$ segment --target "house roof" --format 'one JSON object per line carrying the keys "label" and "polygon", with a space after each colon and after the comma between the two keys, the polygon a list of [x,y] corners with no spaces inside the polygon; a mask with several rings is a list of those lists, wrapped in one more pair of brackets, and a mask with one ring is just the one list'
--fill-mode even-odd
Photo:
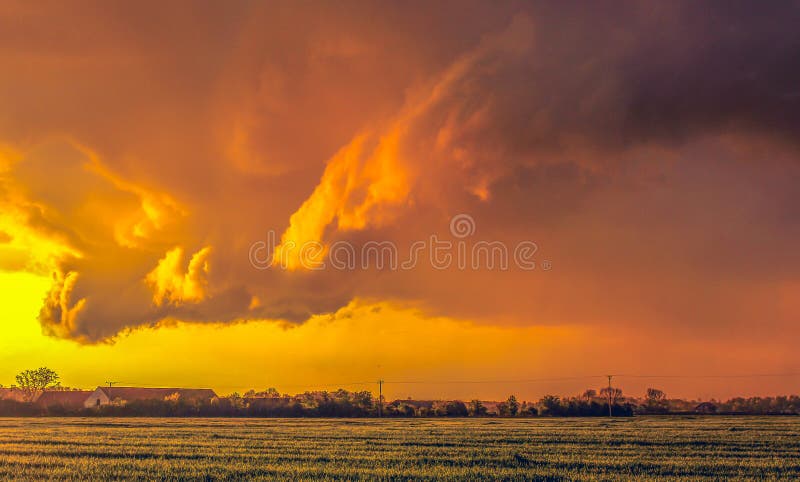
{"label": "house roof", "polygon": [[432,408],[437,401],[433,400],[422,400],[402,399],[398,399],[391,402],[390,401],[390,405],[394,405],[399,406],[400,404],[404,404],[412,406],[417,409],[424,407],[427,408]]}
{"label": "house roof", "polygon": [[18,388],[0,388],[0,400],[4,400],[25,401],[25,393]]}
{"label": "house roof", "polygon": [[709,402],[706,401],[699,404],[695,407],[695,410],[713,409],[717,409],[716,404]]}
{"label": "house roof", "polygon": [[36,405],[43,407],[58,406],[80,408],[92,392],[91,391],[69,390],[49,390],[41,393],[35,401]]}
{"label": "house roof", "polygon": [[177,393],[182,400],[205,400],[217,397],[216,393],[210,389],[161,388],[123,387],[98,387],[109,399],[113,400],[117,399],[129,401],[138,400],[152,400],[156,399],[161,400],[173,396]]}

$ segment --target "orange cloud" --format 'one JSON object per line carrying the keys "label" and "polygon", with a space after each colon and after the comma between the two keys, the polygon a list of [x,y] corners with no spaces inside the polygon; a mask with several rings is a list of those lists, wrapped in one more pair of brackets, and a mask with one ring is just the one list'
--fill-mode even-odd
{"label": "orange cloud", "polygon": [[[424,163],[412,145],[416,142],[414,128],[427,122],[426,116],[437,116],[436,109],[451,109],[452,95],[458,95],[471,75],[479,74],[483,63],[496,56],[524,54],[531,44],[531,22],[524,16],[518,16],[502,34],[488,36],[474,49],[460,57],[409,98],[399,113],[385,128],[360,134],[328,161],[321,180],[311,195],[290,218],[290,225],[283,234],[274,255],[274,261],[294,270],[304,266],[299,248],[305,244],[322,242],[325,229],[336,219],[339,231],[360,230],[370,226],[379,226],[392,219],[392,208],[400,208],[408,201],[417,179],[425,170]],[[481,180],[481,185],[474,188],[482,199],[489,198],[485,180]],[[444,128],[435,142],[440,150],[447,144]],[[304,261],[315,263],[318,259]]]}
{"label": "orange cloud", "polygon": [[88,158],[86,168],[89,172],[93,172],[112,183],[115,188],[122,192],[129,193],[137,197],[139,201],[139,209],[131,209],[129,213],[118,213],[113,231],[116,242],[122,246],[130,248],[142,247],[143,243],[152,242],[154,238],[167,229],[170,224],[174,224],[188,214],[185,208],[179,205],[171,196],[166,193],[154,191],[126,180],[110,171],[101,161],[98,154],[83,145],[78,147]]}
{"label": "orange cloud", "polygon": [[[440,2],[421,5],[364,3],[343,9],[339,4],[212,3],[196,5],[190,17],[178,5],[159,8],[159,23],[146,3],[60,5],[28,2],[0,5],[0,68],[0,106],[0,271],[39,274],[51,288],[36,296],[43,332],[89,344],[111,339],[140,326],[163,326],[164,319],[216,324],[260,319],[302,324],[362,299],[424,307],[425,315],[502,328],[579,326],[620,337],[598,355],[564,336],[543,333],[560,344],[555,349],[591,364],[614,365],[650,338],[675,360],[688,345],[698,366],[738,354],[769,353],[764,347],[797,337],[798,237],[798,195],[797,22],[782,4],[760,5],[756,17],[743,4],[720,9],[668,4],[650,8],[535,3],[475,3],[464,9]],[[459,212],[471,215],[478,229],[463,241],[537,242],[536,265],[551,261],[552,271],[436,270],[424,265],[412,270],[303,271],[298,258],[303,243],[318,244],[317,257],[334,242],[392,241],[403,254],[414,241],[448,235],[448,221]],[[255,270],[247,248],[277,229],[280,242],[274,260],[285,258],[292,270]],[[383,312],[351,330],[373,337],[368,326],[403,328],[403,316]],[[793,363],[788,351],[778,350],[764,367]],[[426,332],[424,319],[410,326],[410,341]],[[651,369],[669,366],[641,354]],[[463,325],[438,331],[449,337]]]}
{"label": "orange cloud", "polygon": [[209,257],[211,253],[211,247],[205,247],[192,255],[188,264],[188,268],[184,273],[184,251],[182,247],[176,247],[171,250],[159,261],[157,266],[144,279],[153,291],[153,301],[158,307],[165,303],[178,304],[184,302],[195,302],[203,300],[207,294],[209,266]]}
{"label": "orange cloud", "polygon": [[56,272],[53,276],[53,281],[40,313],[40,320],[46,323],[51,332],[59,336],[66,337],[72,336],[77,327],[77,320],[87,302],[86,298],[74,299],[75,286],[79,278],[79,273],[71,271],[66,273]]}

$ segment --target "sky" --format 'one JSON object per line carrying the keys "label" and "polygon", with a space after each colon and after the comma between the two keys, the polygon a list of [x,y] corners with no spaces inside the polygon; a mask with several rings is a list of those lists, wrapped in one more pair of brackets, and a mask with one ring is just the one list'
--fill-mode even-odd
{"label": "sky", "polygon": [[512,392],[525,399],[599,388],[610,373],[626,394],[639,395],[652,385],[674,396],[697,398],[798,393],[800,364],[796,349],[800,334],[800,63],[800,2],[702,2],[341,2],[9,2],[0,3],[0,371],[4,386],[21,370],[45,365],[59,372],[65,385],[90,388],[113,380],[123,385],[212,387],[221,393],[271,387],[290,392],[338,388],[376,390],[376,380],[384,379],[389,397],[500,399]]}

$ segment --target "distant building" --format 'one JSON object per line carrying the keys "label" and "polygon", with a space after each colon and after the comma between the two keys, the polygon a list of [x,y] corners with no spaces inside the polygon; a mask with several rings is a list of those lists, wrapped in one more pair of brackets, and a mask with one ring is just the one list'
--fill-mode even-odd
{"label": "distant building", "polygon": [[134,401],[149,400],[167,400],[174,399],[186,401],[202,401],[206,402],[217,397],[216,393],[210,389],[161,388],[121,387],[98,387],[95,391],[91,393],[85,401],[84,406],[88,408],[97,407],[114,403],[125,403]]}
{"label": "distant building", "polygon": [[14,387],[10,388],[0,388],[0,400],[8,400],[20,402],[24,402],[27,401],[26,394],[21,389]]}
{"label": "distant building", "polygon": [[48,390],[41,393],[36,399],[34,403],[37,407],[48,409],[59,408],[67,410],[76,410],[84,407],[87,399],[93,392],[92,391],[70,390]]}
{"label": "distant building", "polygon": [[435,404],[439,402],[435,400],[424,400],[402,399],[398,399],[393,401],[388,404],[390,406],[394,406],[407,405],[412,407],[416,410],[425,409],[432,410]]}
{"label": "distant building", "polygon": [[503,402],[493,401],[481,401],[481,404],[485,407],[487,415],[499,415],[499,410],[498,405]]}
{"label": "distant building", "polygon": [[710,402],[703,402],[696,406],[694,412],[702,414],[713,414],[717,412],[717,406]]}

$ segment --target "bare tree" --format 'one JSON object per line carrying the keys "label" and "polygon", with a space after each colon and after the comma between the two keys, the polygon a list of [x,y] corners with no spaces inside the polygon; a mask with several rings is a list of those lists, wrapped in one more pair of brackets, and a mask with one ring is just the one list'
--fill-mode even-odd
{"label": "bare tree", "polygon": [[589,402],[594,398],[597,396],[597,391],[593,389],[588,389],[582,394],[582,398],[585,398],[587,402]]}
{"label": "bare tree", "polygon": [[661,390],[653,388],[648,388],[646,393],[646,397],[649,402],[651,400],[655,402],[659,402],[666,399],[666,393]]}
{"label": "bare tree", "polygon": [[644,406],[648,412],[657,413],[664,413],[668,411],[669,405],[665,392],[661,390],[653,388],[648,388],[646,394],[646,400]]}
{"label": "bare tree", "polygon": [[30,402],[34,401],[38,395],[47,389],[57,387],[59,383],[60,376],[54,371],[46,367],[42,367],[34,370],[26,370],[20,373],[15,377],[18,385],[23,392],[25,399]]}
{"label": "bare tree", "polygon": [[610,399],[612,405],[616,404],[622,397],[622,391],[620,388],[612,387],[605,387],[600,390],[600,395]]}

